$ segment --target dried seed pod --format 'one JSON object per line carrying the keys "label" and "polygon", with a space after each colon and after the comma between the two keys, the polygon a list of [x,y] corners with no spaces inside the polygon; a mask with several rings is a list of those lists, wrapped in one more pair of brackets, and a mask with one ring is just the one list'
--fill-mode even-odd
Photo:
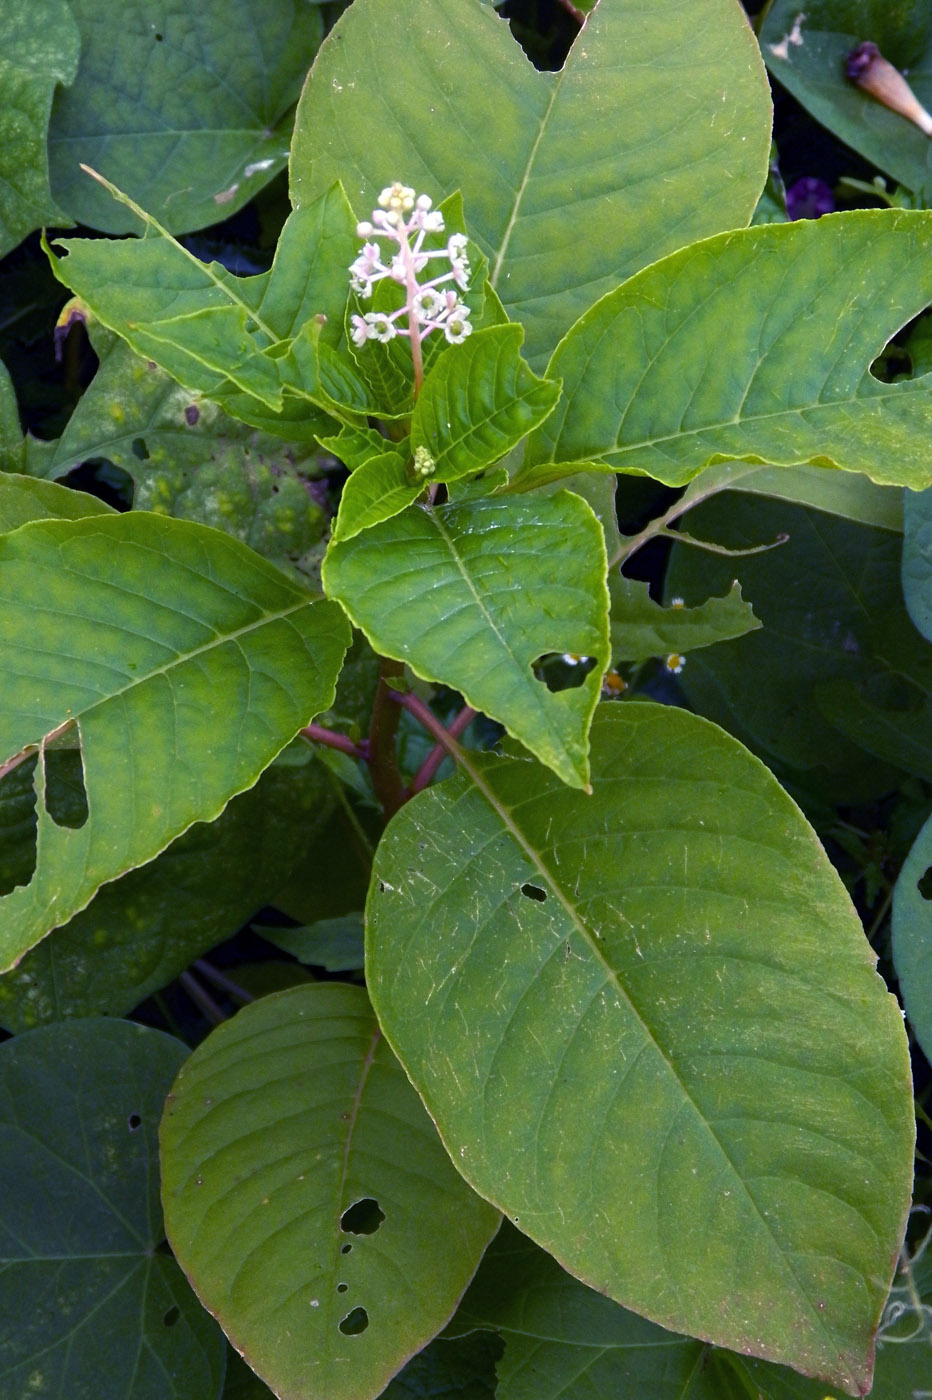
{"label": "dried seed pod", "polygon": [[846,58],[845,69],[847,77],[885,106],[916,124],[927,136],[932,134],[932,118],[915,96],[902,74],[882,56],[876,44],[867,41],[858,45]]}

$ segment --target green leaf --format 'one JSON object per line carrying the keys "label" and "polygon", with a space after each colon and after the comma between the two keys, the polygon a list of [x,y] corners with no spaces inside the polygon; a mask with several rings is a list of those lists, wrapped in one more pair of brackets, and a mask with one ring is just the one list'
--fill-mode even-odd
{"label": "green leaf", "polygon": [[665,595],[681,595],[691,604],[728,588],[736,576],[763,629],[688,658],[679,681],[693,705],[769,756],[806,773],[806,782],[819,776],[832,784],[832,803],[888,790],[897,773],[865,763],[864,751],[827,719],[817,696],[829,682],[844,681],[867,686],[891,670],[902,670],[922,644],[908,626],[898,576],[900,540],[892,531],[861,527],[836,516],[779,502],[726,494],[703,504],[690,514],[689,532],[733,548],[748,548],[788,535],[780,547],[746,557],[728,558],[685,546],[675,548],[666,578]]}
{"label": "green leaf", "polygon": [[6,1396],[60,1395],[73,1400],[212,1400],[223,1389],[224,1337],[195,1299],[175,1261],[160,1248],[164,1235],[158,1191],[156,1131],[164,1097],[187,1048],[164,1034],[125,1022],[92,1019],[46,1027],[0,1044],[0,1171],[4,1184],[0,1220],[0,1296],[4,1325],[0,1346],[0,1369]]}
{"label": "green leaf", "polygon": [[404,457],[393,449],[370,457],[355,468],[343,488],[337,517],[332,533],[332,540],[337,541],[351,539],[368,529],[399,514],[422,494],[425,484],[423,480],[412,480]]}
{"label": "green leaf", "polygon": [[72,520],[99,515],[114,514],[112,508],[97,498],[86,493],[61,486],[53,482],[38,480],[25,476],[0,474],[0,534],[9,532],[28,522],[43,519],[67,519]]}
{"label": "green leaf", "polygon": [[505,1339],[505,1354],[498,1364],[498,1400],[680,1400],[723,1400],[704,1378],[710,1349],[701,1342],[666,1331],[582,1284],[507,1222],[493,1241],[447,1332],[456,1332],[473,1327],[491,1327]]}
{"label": "green leaf", "polygon": [[755,467],[739,463],[728,463],[707,469],[695,483],[696,488],[721,482],[720,488],[765,496],[807,506],[854,521],[899,533],[903,533],[903,489],[891,486],[879,486],[863,475],[830,470],[823,467]]}
{"label": "green leaf", "polygon": [[916,126],[884,106],[845,77],[845,58],[863,39],[875,42],[887,60],[908,73],[908,82],[921,102],[932,106],[932,18],[926,6],[913,0],[891,4],[889,0],[814,0],[801,15],[797,0],[775,0],[767,12],[760,38],[763,57],[774,76],[818,121],[871,164],[889,173],[909,188],[917,191],[932,178],[932,154],[928,137]]}
{"label": "green leaf", "polygon": [[334,454],[346,467],[352,473],[372,458],[384,452],[389,445],[387,441],[377,429],[365,427],[352,427],[343,425],[338,434],[321,437],[319,441],[322,448]]}
{"label": "green leaf", "polygon": [[[332,544],[323,564],[324,586],[380,653],[405,662],[421,678],[446,684],[461,692],[471,706],[492,716],[573,787],[588,784],[588,729],[609,655],[605,548],[602,531],[589,505],[565,490],[551,496],[487,499],[432,508],[417,506],[353,539]],[[552,694],[531,668],[545,655],[570,651],[596,658],[599,664],[578,687]]]}
{"label": "green leaf", "polygon": [[[594,12],[559,74],[534,70],[495,12],[468,0],[356,0],[325,40],[298,105],[290,169],[292,197],[301,208],[339,178],[351,195],[357,214],[368,219],[381,189],[395,177],[438,199],[460,189],[471,235],[491,262],[490,280],[509,316],[527,328],[527,355],[536,368],[591,301],[654,259],[707,235],[748,222],[765,179],[770,145],[770,103],[757,47],[740,7],[717,0],[691,0],[688,37],[679,0],[608,0]],[[389,34],[405,35],[385,62],[385,40]],[[372,111],[372,82],[378,84],[378,113]]]}
{"label": "green leaf", "polygon": [[81,38],[68,0],[48,0],[39,7],[31,0],[4,0],[2,51],[0,55],[0,90],[4,94],[0,115],[0,256],[5,255],[33,230],[45,224],[68,222],[68,216],[51,195],[46,141],[52,100],[57,84],[71,84],[77,70]]}
{"label": "green leaf", "polygon": [[[334,188],[313,204],[290,216],[283,229],[270,272],[238,278],[217,263],[203,263],[173,239],[162,225],[108,184],[112,196],[128,204],[146,222],[146,237],[130,240],[61,240],[67,256],[51,260],[56,277],[78,294],[102,323],[122,336],[139,356],[154,361],[188,389],[215,400],[229,412],[267,430],[278,424],[283,436],[298,437],[293,417],[296,407],[318,432],[334,424],[306,400],[311,392],[321,398],[320,373],[311,332],[327,347],[339,346],[343,338],[343,313],[348,293],[348,268],[357,248],[354,221],[342,191]],[[305,388],[295,380],[294,356],[281,354],[298,338],[305,347],[300,366],[317,377]],[[303,399],[282,401],[285,387]]]}
{"label": "green leaf", "polygon": [[927,1059],[932,1060],[932,913],[929,871],[932,867],[932,817],[919,832],[895,884],[892,909],[892,953],[906,1014]]}
{"label": "green leaf", "polygon": [[447,1157],[434,1128],[383,1039],[363,989],[333,983],[303,986],[256,1002],[210,1035],[183,1068],[169,1099],[162,1127],[163,1192],[169,1241],[200,1296],[252,1367],[283,1397],[359,1400],[378,1395],[394,1373],[446,1323],[499,1224],[498,1215],[466,1187]]}
{"label": "green leaf", "polygon": [[[766,225],[724,234],[676,253],[635,276],[580,318],[554,355],[547,373],[563,378],[564,400],[529,443],[528,463],[602,460],[614,469],[643,473],[671,485],[683,485],[708,465],[731,459],[778,466],[828,466],[866,473],[874,482],[923,488],[932,478],[927,445],[932,406],[926,378],[886,384],[872,377],[869,367],[893,334],[932,301],[932,213],[898,210],[862,210],[784,225]],[[727,326],[727,354],[721,354],[721,327]]]}
{"label": "green leaf", "polygon": [[255,925],[256,930],[267,940],[304,963],[321,967],[330,972],[342,972],[360,970],[364,965],[363,938],[363,920],[360,912],[318,921],[308,926],[289,929]]}
{"label": "green leaf", "polygon": [[551,413],[561,395],[559,383],[536,377],[521,358],[520,348],[525,336],[521,326],[508,324],[478,331],[452,353],[445,353],[425,380],[413,414],[411,426],[411,450],[424,449],[436,466],[430,477],[444,483],[472,474],[498,461]]}
{"label": "green leaf", "polygon": [[768,771],[730,736],[693,714],[671,707],[632,703],[602,706],[592,730],[593,797],[576,794],[526,758],[467,757],[462,777],[413,799],[394,817],[377,852],[366,915],[367,976],[378,1018],[467,1180],[584,1282],[664,1326],[796,1367],[859,1395],[869,1389],[875,1332],[904,1226],[911,1190],[914,1128],[907,1047],[899,1010],[880,979],[855,911],[811,828]]}
{"label": "green leaf", "polygon": [[213,820],[232,795],[249,787],[300,727],[332,702],[335,682],[349,637],[345,620],[326,602],[315,602],[274,567],[221,532],[136,512],[85,520],[36,522],[0,538],[0,668],[5,678],[0,720],[0,753],[11,758],[67,723],[77,727],[90,817],[78,830],[58,825],[46,809],[45,763],[38,767],[38,861],[35,878],[1,900],[0,964],[5,971],[48,932],[84,907],[100,885],[151,859],[195,821]]}
{"label": "green leaf", "polygon": [[902,583],[904,600],[911,619],[918,630],[927,640],[932,641],[932,490],[920,493],[906,492],[904,502],[904,533],[902,557]]}
{"label": "green leaf", "polygon": [[650,597],[648,583],[631,579],[614,570],[609,577],[611,604],[611,648],[613,661],[636,661],[675,653],[682,654],[744,635],[761,627],[750,605],[742,598],[740,584],[735,581],[725,597],[713,597],[696,607],[686,608],[681,601],[664,608]]}
{"label": "green leaf", "polygon": [[295,100],[324,33],[320,12],[299,0],[279,0],[271,11],[264,0],[231,0],[221,8],[210,4],[193,9],[181,0],[172,0],[154,12],[147,0],[122,0],[117,21],[109,0],[70,0],[81,34],[81,63],[74,86],[56,96],[49,133],[49,153],[55,197],[80,223],[111,233],[139,232],[139,224],[126,209],[119,209],[78,168],[82,162],[102,171],[177,233],[217,223],[247,203],[286,163]]}
{"label": "green leaf", "polygon": [[[327,792],[324,771],[315,763],[298,770],[274,764],[261,775],[256,786],[234,798],[214,823],[196,824],[153,861],[99,890],[89,906],[39,944],[0,979],[0,1024],[14,1032],[70,1016],[123,1015],[181,973],[195,959],[234,934],[270,901],[306,856],[309,845],[332,816],[333,803]],[[34,835],[24,852],[28,867],[16,883],[28,881],[34,859]],[[34,827],[34,800],[28,808]]]}
{"label": "green leaf", "polygon": [[402,1372],[393,1379],[383,1394],[382,1400],[466,1400],[496,1400],[496,1361],[502,1350],[500,1338],[484,1333],[476,1333],[470,1336],[453,1340],[438,1338],[410,1360]]}

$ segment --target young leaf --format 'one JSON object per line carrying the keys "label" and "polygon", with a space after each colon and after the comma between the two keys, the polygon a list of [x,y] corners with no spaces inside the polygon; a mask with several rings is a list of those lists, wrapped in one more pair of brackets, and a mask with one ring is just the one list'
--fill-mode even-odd
{"label": "young leaf", "polygon": [[614,569],[608,578],[611,603],[611,645],[613,661],[635,661],[677,653],[681,654],[744,635],[761,627],[750,605],[742,598],[740,585],[735,581],[725,597],[712,597],[696,607],[674,606],[663,607],[650,598],[648,583],[628,578]]}
{"label": "young leaf", "polygon": [[523,361],[519,351],[525,335],[521,326],[511,324],[478,331],[453,353],[444,354],[426,378],[411,421],[411,449],[424,448],[435,465],[431,478],[444,483],[476,472],[498,461],[551,413],[560,396],[560,383],[538,378]]}
{"label": "young leaf", "polygon": [[[406,662],[418,676],[459,689],[471,706],[494,717],[566,782],[579,788],[588,784],[588,728],[609,658],[605,544],[601,528],[589,505],[565,490],[550,496],[492,498],[434,508],[415,507],[351,539],[332,543],[323,565],[324,585],[380,653]],[[545,655],[570,651],[595,658],[598,663],[579,687],[551,693],[531,668]]]}
{"label": "young leaf", "polygon": [[168,1100],[162,1127],[163,1197],[171,1246],[203,1301],[250,1364],[284,1400],[366,1400],[379,1394],[395,1372],[446,1323],[499,1224],[498,1214],[466,1187],[448,1159],[432,1123],[385,1043],[363,989],[335,983],[302,986],[256,1002],[212,1034],[185,1065]]}
{"label": "young leaf", "polygon": [[355,468],[342,490],[337,518],[332,533],[333,541],[352,539],[363,531],[397,515],[415,500],[424,491],[424,480],[410,478],[404,457],[396,451],[388,450],[368,458]]}
{"label": "young leaf", "polygon": [[0,257],[12,250],[33,230],[45,224],[68,221],[68,214],[53,200],[49,184],[48,156],[46,147],[49,116],[56,84],[71,84],[77,71],[81,38],[68,0],[50,0],[38,8],[32,0],[3,0],[3,43],[0,52],[0,90],[3,94],[3,108],[0,112]]}
{"label": "young leaf", "polygon": [[324,31],[319,11],[297,0],[278,0],[271,13],[263,0],[229,0],[223,7],[174,5],[154,15],[146,0],[121,0],[117,34],[113,9],[107,0],[70,0],[81,34],[81,66],[73,88],[56,96],[49,133],[49,152],[55,195],[80,223],[112,233],[139,232],[139,223],[82,175],[80,162],[98,168],[178,233],[217,223],[245,205],[285,165],[292,122],[292,108]]}
{"label": "young leaf", "polygon": [[[932,301],[932,212],[862,210],[793,224],[759,226],[715,237],[662,259],[602,299],[576,323],[554,355],[547,373],[563,378],[563,401],[530,441],[527,464],[600,459],[615,469],[641,472],[671,485],[683,485],[710,464],[733,459],[777,466],[814,465],[863,472],[876,482],[920,488],[932,482],[928,445],[932,392],[926,378],[884,384],[869,369],[891,336]],[[727,353],[722,354],[721,327],[727,326]]]}
{"label": "young leaf", "polygon": [[725,732],[682,709],[638,703],[602,706],[592,730],[593,797],[571,791],[526,758],[467,757],[463,776],[415,798],[395,816],[377,852],[366,915],[367,975],[378,1017],[465,1178],[584,1282],[666,1327],[787,1364],[856,1395],[870,1389],[874,1338],[904,1228],[911,1190],[914,1130],[907,1044],[899,1011],[874,968],[876,960],[840,881],[803,816],[763,766]]}
{"label": "young leaf", "polygon": [[[701,237],[748,222],[764,181],[769,157],[771,105],[755,40],[739,7],[719,0],[691,0],[687,35],[680,0],[602,0],[558,73],[536,71],[493,11],[469,0],[355,0],[323,44],[299,103],[290,166],[292,197],[300,208],[341,178],[358,214],[367,219],[387,181],[399,178],[436,198],[461,189],[471,235],[490,259],[490,280],[511,319],[526,325],[528,359],[536,368],[591,301],[654,259]],[[405,41],[386,56],[385,35],[403,32]],[[373,116],[372,83],[379,89],[378,117]]]}
{"label": "young leaf", "polygon": [[0,538],[0,670],[4,677],[4,708],[0,716],[0,754],[9,759],[67,723],[75,726],[80,742],[89,817],[76,829],[58,825],[47,810],[45,762],[38,766],[38,862],[34,880],[0,900],[0,967],[9,968],[34,944],[85,906],[100,885],[151,859],[195,821],[215,819],[231,796],[249,786],[304,723],[329,705],[350,632],[338,609],[299,590],[279,570],[227,536],[201,526],[135,512],[86,520],[35,522]]}
{"label": "young leaf", "polygon": [[213,1400],[222,1389],[225,1344],[221,1333],[194,1297],[175,1261],[166,1254],[156,1171],[157,1127],[165,1095],[187,1052],[183,1044],[157,1031],[110,1019],[88,1019],[45,1027],[0,1045],[0,1172],[4,1185],[0,1214],[2,1248],[0,1367],[5,1395],[95,1396],[99,1400]]}

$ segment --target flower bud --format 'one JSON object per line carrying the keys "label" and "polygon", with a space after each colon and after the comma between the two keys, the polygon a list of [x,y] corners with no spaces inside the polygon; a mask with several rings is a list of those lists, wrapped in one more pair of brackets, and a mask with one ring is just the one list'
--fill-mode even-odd
{"label": "flower bud", "polygon": [[885,106],[911,121],[921,129],[927,136],[932,135],[932,117],[919,102],[901,73],[881,55],[876,44],[868,41],[860,44],[847,57],[845,67],[847,77]]}

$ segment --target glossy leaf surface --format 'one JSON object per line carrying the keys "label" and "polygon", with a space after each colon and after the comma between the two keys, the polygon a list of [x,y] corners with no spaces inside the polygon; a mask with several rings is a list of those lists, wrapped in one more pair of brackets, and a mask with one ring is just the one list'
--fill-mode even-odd
{"label": "glossy leaf surface", "polygon": [[361,1400],[379,1394],[394,1373],[442,1327],[454,1309],[499,1223],[498,1214],[470,1191],[456,1172],[417,1096],[383,1040],[363,989],[336,984],[303,986],[256,1002],[210,1036],[187,1062],[169,1098],[162,1130],[163,1196],[171,1245],[206,1306],[218,1317],[237,1348],[282,1400]]}
{"label": "glossy leaf surface", "polygon": [[598,696],[601,672],[595,669],[578,688],[553,693],[534,675],[532,664],[548,653],[574,652],[599,659],[603,672],[608,663],[608,617],[604,537],[592,510],[579,496],[563,491],[549,497],[489,499],[432,508],[415,507],[353,539],[331,545],[322,568],[325,590],[339,601],[378,652],[405,662],[422,678],[456,687],[473,707],[494,717],[568,783],[578,787],[587,783],[587,730]]}
{"label": "glossy leaf surface", "polygon": [[33,230],[47,223],[67,222],[67,215],[51,196],[46,142],[53,95],[57,84],[71,84],[77,70],[80,45],[79,32],[68,0],[48,0],[40,6],[33,0],[4,0],[2,50],[0,54],[0,90],[4,94],[0,120],[0,257],[6,254]]}
{"label": "glossy leaf surface", "polygon": [[4,1394],[9,1396],[58,1395],[74,1400],[213,1400],[222,1388],[225,1343],[219,1329],[203,1311],[174,1260],[166,1254],[158,1189],[156,1132],[165,1094],[186,1054],[186,1046],[162,1033],[120,1021],[91,1019],[45,1027],[0,1045],[0,1174],[4,1183],[0,1211],[0,1297],[4,1324],[0,1344]]}
{"label": "glossy leaf surface", "polygon": [[109,0],[70,0],[81,35],[81,63],[73,87],[58,94],[52,112],[49,147],[54,195],[78,222],[111,233],[139,232],[140,224],[79,170],[81,161],[103,172],[177,233],[219,222],[244,205],[286,164],[293,107],[324,30],[318,9],[298,0],[282,0],[271,10],[260,0],[230,0],[223,9],[208,4],[194,9],[183,0],[168,0],[155,9],[145,0],[121,0],[118,23]]}
{"label": "glossy leaf surface", "polygon": [[378,851],[367,910],[367,976],[379,1019],[466,1178],[580,1279],[664,1326],[791,1365],[858,1395],[869,1389],[875,1332],[899,1245],[911,1189],[913,1130],[909,1066],[901,1016],[878,974],[855,912],[810,827],[767,770],[724,731],[682,710],[642,703],[603,706],[593,727],[593,797],[576,794],[524,758],[467,758],[465,776],[416,798],[394,818]]}
{"label": "glossy leaf surface", "polygon": [[0,724],[0,753],[10,758],[70,721],[80,736],[89,817],[76,829],[56,824],[46,808],[45,764],[38,768],[38,862],[35,877],[1,901],[0,962],[6,970],[53,928],[83,908],[100,885],[151,859],[195,821],[215,819],[231,796],[249,786],[304,723],[330,704],[349,634],[339,610],[292,585],[281,572],[219,531],[137,512],[85,520],[35,522],[0,539],[0,653],[5,705]]}
{"label": "glossy leaf surface", "polygon": [[[534,69],[494,11],[468,0],[356,0],[325,41],[298,106],[290,170],[292,195],[299,208],[341,178],[358,216],[368,218],[386,181],[398,177],[436,200],[461,189],[469,231],[491,263],[490,280],[510,317],[526,325],[528,360],[538,369],[566,329],[594,299],[655,258],[703,236],[748,222],[766,175],[771,109],[757,48],[740,7],[728,0],[692,0],[687,33],[678,0],[601,0],[559,74]],[[384,35],[403,31],[406,41],[384,63]],[[365,72],[378,84],[378,115],[374,120],[371,85],[358,79]]]}
{"label": "glossy leaf surface", "polygon": [[[869,369],[892,335],[932,301],[932,213],[900,210],[862,210],[811,221],[754,227],[708,239],[654,264],[602,299],[578,321],[552,358],[547,373],[563,379],[563,401],[530,442],[528,462],[601,460],[615,469],[644,473],[671,485],[683,485],[710,464],[731,459],[778,466],[817,465],[862,472],[876,482],[924,488],[932,477],[927,446],[932,414],[932,391],[926,378],[884,384]],[[721,327],[728,327],[728,354],[721,354]]]}

